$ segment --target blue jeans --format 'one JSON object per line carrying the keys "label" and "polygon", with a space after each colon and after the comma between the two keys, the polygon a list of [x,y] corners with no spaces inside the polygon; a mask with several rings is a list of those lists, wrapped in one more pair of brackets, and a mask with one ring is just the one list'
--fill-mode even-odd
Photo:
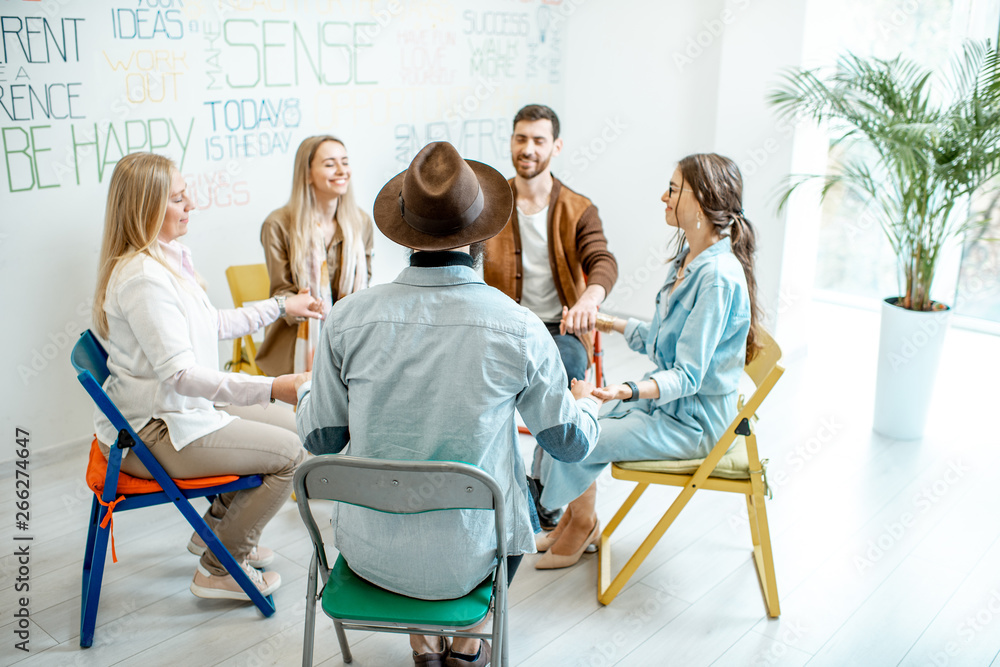
{"label": "blue jeans", "polygon": [[546,323],[546,327],[553,338],[559,351],[566,372],[568,383],[575,379],[581,380],[585,378],[589,363],[587,351],[583,344],[574,334],[559,334],[559,323]]}

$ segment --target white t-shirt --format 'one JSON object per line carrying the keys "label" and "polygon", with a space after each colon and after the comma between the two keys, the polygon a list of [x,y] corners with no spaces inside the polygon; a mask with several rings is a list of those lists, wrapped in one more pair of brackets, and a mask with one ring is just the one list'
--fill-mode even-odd
{"label": "white t-shirt", "polygon": [[547,224],[549,207],[548,206],[534,214],[528,215],[517,209],[522,255],[522,290],[520,304],[530,310],[544,322],[557,322],[561,319],[562,307],[553,277],[549,256]]}

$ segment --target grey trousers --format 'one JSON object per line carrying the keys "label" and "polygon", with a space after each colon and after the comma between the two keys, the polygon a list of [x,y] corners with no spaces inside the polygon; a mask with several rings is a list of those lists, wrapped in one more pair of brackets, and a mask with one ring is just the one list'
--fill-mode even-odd
{"label": "grey trousers", "polygon": [[[194,441],[178,451],[172,446],[165,423],[158,419],[151,420],[137,433],[169,475],[174,478],[260,474],[264,476],[262,486],[217,496],[204,518],[236,560],[241,563],[257,544],[263,528],[289,497],[294,473],[306,454],[297,435],[294,412],[282,406],[275,405],[265,409],[259,406],[237,407],[229,406],[222,409],[240,418],[220,429]],[[131,455],[124,458],[121,470],[132,476],[148,479],[152,478],[137,456]],[[210,549],[205,551],[200,563],[215,576],[227,573]]]}

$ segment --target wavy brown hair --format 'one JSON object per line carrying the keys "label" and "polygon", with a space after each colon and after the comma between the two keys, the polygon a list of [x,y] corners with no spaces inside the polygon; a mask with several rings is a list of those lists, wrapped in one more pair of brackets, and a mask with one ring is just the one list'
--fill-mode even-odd
{"label": "wavy brown hair", "polygon": [[735,162],[728,158],[714,153],[688,155],[677,164],[685,185],[692,192],[709,222],[713,224],[719,234],[730,237],[733,252],[742,265],[745,274],[751,310],[751,322],[747,340],[746,363],[751,362],[761,347],[759,334],[759,310],[754,265],[754,255],[756,247],[756,232],[744,213],[742,202],[743,185],[741,173]]}

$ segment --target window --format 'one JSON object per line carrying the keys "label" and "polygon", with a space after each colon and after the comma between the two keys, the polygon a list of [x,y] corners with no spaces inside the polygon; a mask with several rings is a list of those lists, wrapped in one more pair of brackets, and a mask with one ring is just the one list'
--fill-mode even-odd
{"label": "window", "polygon": [[[888,59],[900,54],[936,72],[947,67],[955,50],[966,38],[980,39],[992,33],[980,34],[986,17],[996,26],[1000,0],[841,0],[837,2],[814,0],[810,6],[810,20],[813,33],[821,33],[823,42],[806,55],[811,67],[818,61],[828,63],[846,51]],[[872,303],[900,292],[897,264],[880,225],[865,212],[865,202],[848,192],[831,190],[823,204],[819,223],[815,286],[820,292]],[[998,196],[980,197],[972,206],[983,215],[993,207],[992,224],[967,238],[961,248],[956,244],[950,272],[947,259],[940,262],[932,296],[954,306],[956,313],[1000,323],[1000,245],[987,239],[1000,239],[1000,218],[997,214]],[[830,147],[830,160],[836,159],[844,147]],[[953,268],[960,263],[957,276]]]}

